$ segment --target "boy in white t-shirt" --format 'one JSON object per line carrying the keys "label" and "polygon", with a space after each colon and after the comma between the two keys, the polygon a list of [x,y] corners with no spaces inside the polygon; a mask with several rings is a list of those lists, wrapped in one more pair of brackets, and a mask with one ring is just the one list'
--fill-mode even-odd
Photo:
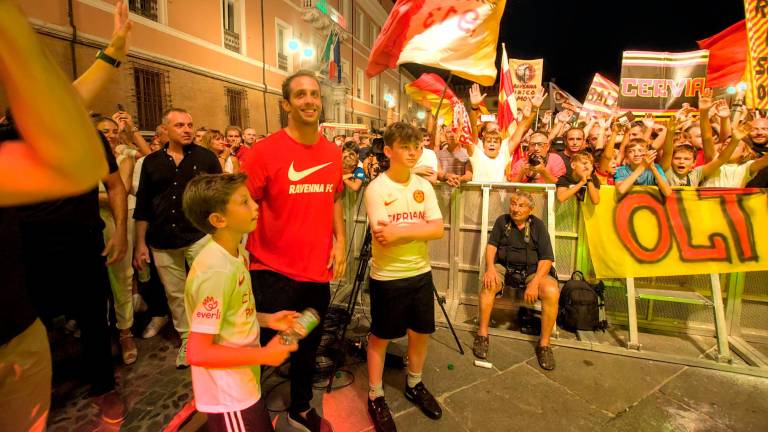
{"label": "boy in white t-shirt", "polygon": [[472,181],[506,182],[505,169],[511,159],[510,153],[506,145],[503,144],[501,134],[495,130],[484,132],[482,144],[482,151],[478,151],[473,144],[466,147],[467,151],[470,156],[470,161],[472,168],[473,176]]}
{"label": "boy in white t-shirt", "polygon": [[245,185],[246,178],[244,174],[199,175],[187,184],[183,198],[183,208],[185,215],[193,225],[212,236],[213,240],[205,246],[193,262],[185,286],[185,308],[190,327],[186,358],[191,366],[193,389],[197,411],[207,413],[207,430],[212,431],[273,431],[271,420],[261,396],[260,383],[260,365],[279,366],[298,345],[283,345],[277,335],[263,348],[259,343],[260,325],[283,331],[292,326],[298,314],[292,311],[283,311],[272,314],[256,313],[246,253],[241,242],[243,236],[256,228],[258,208]]}
{"label": "boy in white t-shirt", "polygon": [[421,134],[418,129],[404,122],[397,122],[387,128],[384,135],[384,151],[390,162],[389,169],[370,183],[365,194],[365,201],[372,237],[372,262],[370,278],[370,291],[372,320],[367,353],[369,380],[368,410],[377,432],[397,430],[384,397],[382,378],[387,345],[390,340],[408,336],[408,373],[405,391],[405,397],[415,403],[429,418],[438,419],[443,415],[440,406],[421,381],[421,377],[426,357],[429,335],[435,331],[434,317],[433,284],[427,245],[427,241],[441,238],[444,232],[443,220],[432,185],[425,179],[411,172],[421,154]]}

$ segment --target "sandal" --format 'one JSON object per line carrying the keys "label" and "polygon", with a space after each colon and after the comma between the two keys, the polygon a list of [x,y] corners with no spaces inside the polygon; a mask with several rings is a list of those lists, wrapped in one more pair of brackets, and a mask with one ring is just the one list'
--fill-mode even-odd
{"label": "sandal", "polygon": [[130,365],[136,362],[138,355],[138,350],[133,337],[131,333],[121,333],[119,339],[121,348],[123,361],[125,365]]}

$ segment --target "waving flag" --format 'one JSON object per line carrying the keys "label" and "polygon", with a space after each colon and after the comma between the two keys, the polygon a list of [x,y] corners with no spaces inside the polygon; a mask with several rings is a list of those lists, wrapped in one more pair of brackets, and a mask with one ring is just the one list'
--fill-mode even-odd
{"label": "waving flag", "polygon": [[516,125],[517,105],[515,95],[515,91],[506,50],[504,44],[502,44],[501,76],[500,80],[498,102],[498,115],[497,115],[499,127],[503,135],[507,137],[511,136],[514,131]]}
{"label": "waving flag", "polygon": [[[413,101],[430,110],[435,117],[441,117],[445,120],[446,124],[452,123],[453,119],[453,101],[458,99],[454,93],[450,88],[446,88],[446,83],[439,75],[432,73],[424,73],[418,78],[405,86],[405,92],[410,96]],[[445,88],[445,96],[438,114],[437,107],[443,92]]]}
{"label": "waving flag", "polygon": [[485,86],[494,85],[497,73],[495,63],[499,26],[506,0],[397,0],[372,49],[366,71],[367,77],[372,77],[387,69],[403,63],[416,63],[452,71],[457,75]]}
{"label": "waving flag", "polygon": [[743,78],[747,64],[747,36],[745,20],[742,20],[715,35],[697,42],[700,48],[709,50],[710,54],[707,70],[707,86],[714,88],[724,88],[736,84]]}
{"label": "waving flag", "polygon": [[[432,73],[424,73],[417,79],[405,86],[405,92],[415,101],[426,108],[430,110],[435,117],[441,117],[445,120],[445,124],[450,126],[457,135],[457,138],[461,144],[465,145],[469,142],[471,134],[468,112],[462,103],[439,75]],[[444,90],[445,92],[439,114],[437,111],[440,100]]]}

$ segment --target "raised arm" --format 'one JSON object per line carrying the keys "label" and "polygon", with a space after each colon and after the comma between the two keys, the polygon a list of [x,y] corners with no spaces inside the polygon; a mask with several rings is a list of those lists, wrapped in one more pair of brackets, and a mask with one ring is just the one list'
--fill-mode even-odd
{"label": "raised arm", "polygon": [[[81,97],[85,106],[90,108],[107,83],[117,75],[117,68],[107,62],[97,59],[73,84],[77,92]],[[102,52],[108,56],[121,62],[125,60],[128,49],[127,39],[133,23],[128,18],[128,3],[122,0],[118,0],[116,4],[113,16],[113,32],[111,41]]]}
{"label": "raised arm", "polygon": [[717,158],[705,164],[702,169],[702,174],[705,178],[713,174],[724,164],[728,162],[736,148],[744,137],[748,136],[751,129],[751,124],[747,123],[742,125],[741,127],[734,130],[728,144],[720,153]]}
{"label": "raised arm", "polygon": [[71,85],[46,51],[24,16],[14,2],[2,0],[0,4],[0,80],[10,104],[20,139],[4,141],[0,147],[0,205],[5,206],[26,204],[81,193],[95,186],[100,179],[107,174],[107,165],[103,147],[87,114]]}
{"label": "raised arm", "polygon": [[479,106],[483,101],[487,94],[480,92],[479,84],[475,83],[469,88],[469,97],[471,108],[469,114],[471,134],[471,141],[472,145],[466,147],[470,156],[472,156],[474,149],[474,143],[478,143],[477,114],[480,110]]}
{"label": "raised arm", "polygon": [[546,90],[540,86],[535,95],[530,99],[531,105],[530,113],[519,123],[508,143],[508,150],[512,156],[525,135],[530,128],[546,96]]}
{"label": "raised arm", "polygon": [[712,130],[709,117],[709,112],[713,105],[712,98],[712,90],[708,88],[703,91],[700,95],[699,100],[700,128],[703,148],[705,160],[708,162],[714,159],[714,150]]}
{"label": "raised arm", "polygon": [[661,162],[662,170],[667,171],[671,167],[671,163],[674,149],[674,137],[677,126],[677,116],[671,116],[667,121],[666,132],[664,141],[662,158]]}

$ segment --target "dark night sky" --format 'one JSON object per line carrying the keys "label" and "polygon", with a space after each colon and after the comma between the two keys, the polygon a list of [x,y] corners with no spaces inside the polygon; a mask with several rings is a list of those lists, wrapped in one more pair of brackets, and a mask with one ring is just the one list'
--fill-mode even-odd
{"label": "dark night sky", "polygon": [[[595,72],[599,72],[615,82],[619,82],[622,50],[685,51],[698,49],[696,41],[713,35],[744,18],[743,0],[648,0],[636,2],[616,0],[573,0],[569,1],[525,0],[508,0],[501,24],[499,42],[505,42],[509,58],[544,58],[544,82],[554,77],[557,84],[580,100],[584,98]],[[408,67],[418,74],[425,69]],[[500,53],[497,57],[497,67],[500,60]],[[464,80],[453,78],[457,82]]]}

